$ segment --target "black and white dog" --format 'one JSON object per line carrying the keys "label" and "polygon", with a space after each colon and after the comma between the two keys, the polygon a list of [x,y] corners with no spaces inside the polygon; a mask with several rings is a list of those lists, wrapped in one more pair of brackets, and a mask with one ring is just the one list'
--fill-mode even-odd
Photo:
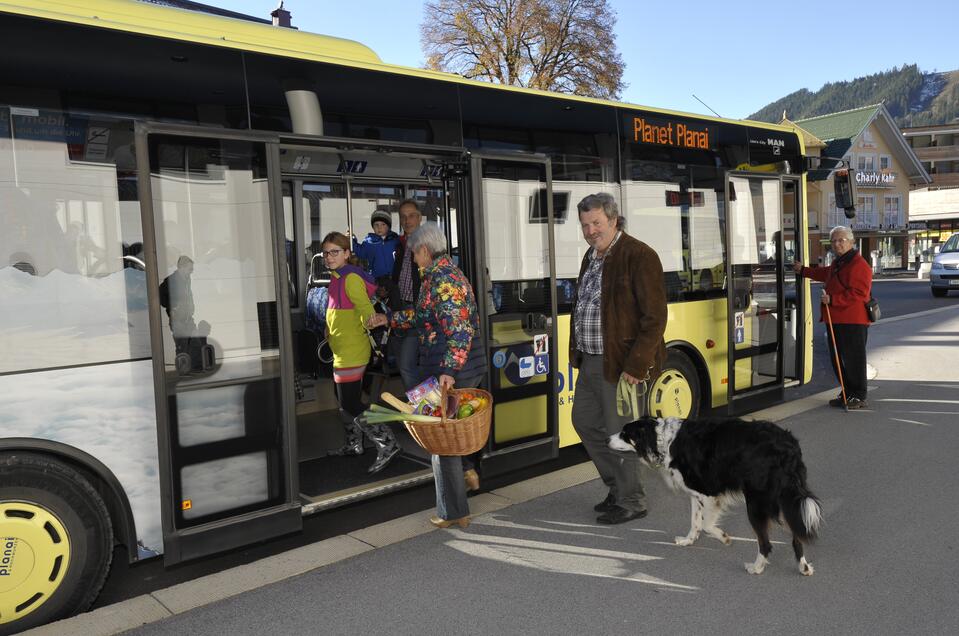
{"label": "black and white dog", "polygon": [[609,438],[609,445],[613,450],[637,452],[643,462],[662,470],[667,484],[691,495],[691,527],[687,536],[674,538],[678,545],[690,545],[697,540],[702,530],[728,546],[732,540],[717,524],[726,507],[735,500],[745,499],[748,517],[757,537],[759,551],[755,562],[746,564],[747,572],[760,575],[767,565],[771,547],[768,534],[770,521],[785,522],[793,535],[792,544],[801,574],[809,576],[815,572],[804,556],[803,543],[814,538],[821,522],[821,508],[817,498],[806,487],[806,471],[798,442],[791,433],[768,421],[746,421],[738,418],[685,420],[674,418],[656,419],[644,418],[625,425],[622,432]]}

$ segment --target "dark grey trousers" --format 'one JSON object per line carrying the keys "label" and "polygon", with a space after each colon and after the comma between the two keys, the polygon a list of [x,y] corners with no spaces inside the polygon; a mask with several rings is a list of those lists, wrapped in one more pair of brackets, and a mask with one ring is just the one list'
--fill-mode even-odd
{"label": "dark grey trousers", "polygon": [[[590,458],[594,462],[601,477],[615,499],[615,504],[630,511],[646,510],[646,495],[640,479],[640,464],[637,453],[611,450],[606,444],[609,436],[620,432],[625,424],[637,418],[618,416],[616,408],[616,386],[603,378],[603,356],[583,354],[575,387],[572,415],[572,423]],[[646,400],[644,395],[639,401],[641,410],[645,410]]]}

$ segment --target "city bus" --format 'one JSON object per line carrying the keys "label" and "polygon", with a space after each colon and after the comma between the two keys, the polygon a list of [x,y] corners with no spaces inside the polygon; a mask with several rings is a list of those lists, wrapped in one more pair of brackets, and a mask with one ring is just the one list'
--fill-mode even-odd
{"label": "city bus", "polygon": [[[426,483],[432,478],[425,455],[410,443],[380,474],[367,474],[373,453],[337,455],[345,436],[319,327],[307,319],[306,296],[329,280],[318,264],[322,237],[334,230],[364,236],[374,212],[388,211],[398,229],[398,204],[410,199],[447,234],[451,254],[475,288],[489,358],[487,385],[495,400],[491,435],[478,460],[483,475],[496,475],[557,457],[560,449],[579,442],[570,422],[575,380],[567,349],[575,281],[587,247],[578,224],[577,203],[587,194],[606,191],[617,197],[626,231],[655,248],[662,262],[668,298],[667,363],[645,392],[651,414],[688,416],[709,410],[742,413],[782,401],[785,387],[811,379],[810,293],[788,265],[806,252],[805,160],[800,135],[788,128],[471,81],[455,75],[391,65],[360,43],[259,23],[125,0],[35,0],[0,4],[4,67],[0,87],[0,632],[9,633],[87,609],[104,583],[116,546],[131,562],[156,557],[173,564],[298,531],[305,515]],[[191,334],[177,338],[165,282],[188,276]],[[404,390],[390,362],[369,372],[369,399]]]}

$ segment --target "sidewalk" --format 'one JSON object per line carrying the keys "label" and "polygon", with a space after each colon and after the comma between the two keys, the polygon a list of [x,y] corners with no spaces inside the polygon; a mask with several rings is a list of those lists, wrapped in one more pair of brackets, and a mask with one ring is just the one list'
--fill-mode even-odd
{"label": "sidewalk", "polygon": [[895,279],[904,278],[913,279],[917,279],[917,271],[914,269],[890,269],[886,268],[880,273],[875,273],[872,280]]}
{"label": "sidewalk", "polygon": [[[801,441],[812,488],[822,500],[826,522],[821,539],[806,552],[817,571],[812,580],[796,573],[787,535],[776,529],[772,563],[762,577],[747,576],[741,564],[755,558],[755,542],[742,506],[732,509],[723,525],[736,539],[730,548],[703,537],[691,548],[675,547],[671,537],[685,533],[689,523],[689,499],[666,489],[658,475],[643,473],[652,511],[646,519],[617,526],[598,526],[591,506],[607,494],[591,464],[583,464],[471,498],[475,520],[468,529],[434,530],[423,512],[169,588],[26,633],[31,634],[112,634],[141,625],[135,634],[466,633],[583,633],[731,631],[794,633],[945,633],[959,623],[959,599],[953,581],[954,537],[959,535],[959,523],[949,502],[959,498],[953,467],[959,440],[959,365],[954,364],[959,343],[959,306],[876,322],[870,333],[869,360],[879,371],[870,385],[870,409],[848,413],[826,406],[834,390],[770,408],[753,416],[782,421]],[[909,334],[893,323],[909,318]]]}

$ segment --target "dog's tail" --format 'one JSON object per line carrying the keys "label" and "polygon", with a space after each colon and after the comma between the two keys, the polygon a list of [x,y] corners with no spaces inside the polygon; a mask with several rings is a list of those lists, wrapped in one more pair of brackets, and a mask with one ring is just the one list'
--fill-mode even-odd
{"label": "dog's tail", "polygon": [[795,537],[801,540],[811,540],[816,537],[822,522],[822,510],[819,500],[808,488],[806,484],[806,469],[800,460],[793,470],[788,473],[787,482],[781,492],[780,505],[783,517],[786,523]]}

